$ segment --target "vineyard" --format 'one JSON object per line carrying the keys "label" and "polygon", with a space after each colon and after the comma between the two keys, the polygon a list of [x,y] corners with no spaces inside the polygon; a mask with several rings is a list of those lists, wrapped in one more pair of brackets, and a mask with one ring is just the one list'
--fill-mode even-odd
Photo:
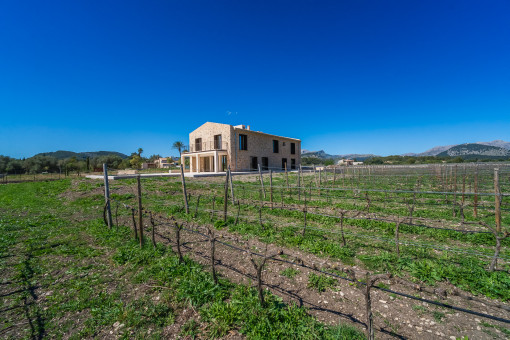
{"label": "vineyard", "polygon": [[[41,208],[41,227],[50,230],[51,240],[67,224],[49,216],[66,214],[66,221],[73,221],[79,229],[87,230],[103,248],[112,246],[112,261],[119,266],[119,280],[133,270],[133,283],[102,298],[55,296],[49,310],[31,309],[30,296],[25,297],[24,307],[33,320],[42,320],[50,312],[63,318],[66,311],[90,308],[92,315],[79,330],[77,337],[102,337],[106,329],[118,337],[143,337],[220,338],[234,336],[253,338],[280,338],[284,337],[341,339],[362,338],[407,338],[412,339],[461,338],[508,338],[510,334],[510,236],[510,166],[503,164],[350,167],[311,169],[289,172],[279,170],[255,172],[249,175],[226,174],[221,177],[200,177],[134,178],[114,181],[79,179],[49,182],[9,184],[13,190],[20,184],[25,192],[34,187],[36,198],[16,209],[19,199],[1,197],[7,217],[12,210],[15,216],[0,221],[4,231],[3,262],[27,251],[19,265],[4,268],[20,268],[22,283],[36,291],[25,269],[38,249],[38,241],[28,240],[14,252],[11,234],[13,221],[22,220],[27,210],[33,215]],[[152,294],[169,293],[169,304],[155,304],[156,297],[132,305],[122,301],[139,289],[141,283]],[[190,315],[199,315],[179,324],[179,316],[172,320],[169,305],[176,310],[193,311]],[[9,315],[0,335],[15,331],[19,321]],[[27,234],[35,233],[36,218],[31,216],[24,225]],[[107,291],[112,269],[110,263],[105,267],[103,292]],[[92,281],[83,281],[76,294],[86,287],[103,287]],[[61,255],[65,242],[56,242],[52,248]],[[94,257],[87,270],[98,267],[98,256]],[[76,241],[79,250],[87,236],[81,236]],[[92,280],[87,272],[74,280]],[[36,323],[29,334],[42,334]],[[55,197],[55,201],[39,204],[47,196]],[[100,250],[93,248],[82,253],[94,254]],[[161,334],[153,331],[171,324]],[[182,327],[173,333],[164,333],[176,326]],[[59,194],[50,194],[49,185]]]}
{"label": "vineyard", "polygon": [[477,338],[486,335],[479,324],[492,325],[491,335],[508,336],[510,285],[510,260],[508,231],[510,203],[510,168],[501,164],[496,171],[493,165],[454,165],[449,166],[390,167],[365,167],[294,172],[267,172],[246,176],[187,179],[184,184],[180,178],[142,180],[139,196],[135,179],[110,183],[111,197],[114,225],[143,225],[155,241],[174,243],[179,251],[211,264],[214,273],[217,266],[229,279],[240,282],[257,281],[260,288],[265,286],[288,302],[295,301],[307,307],[322,321],[333,323],[345,318],[364,327],[373,322],[375,332],[385,336],[434,337],[450,334]]}

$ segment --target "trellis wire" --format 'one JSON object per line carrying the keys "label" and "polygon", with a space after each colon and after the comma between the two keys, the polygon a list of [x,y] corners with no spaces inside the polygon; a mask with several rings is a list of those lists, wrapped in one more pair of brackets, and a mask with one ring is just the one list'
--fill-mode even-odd
{"label": "trellis wire", "polygon": [[[375,286],[372,288],[378,289],[393,294],[434,305],[482,317],[510,324],[510,320],[502,318],[496,316],[467,309],[419,297],[396,291],[391,289]],[[308,266],[303,263],[297,263],[282,259],[272,257],[268,257],[262,254],[244,249],[220,240],[215,241],[234,250],[266,258],[273,261],[299,266],[311,270],[333,277],[351,282],[354,282],[354,280],[326,271],[316,268]],[[206,234],[202,233],[197,230],[190,229],[182,226],[182,229],[208,238]],[[122,202],[118,202],[128,209],[136,209]],[[152,212],[158,218],[162,218],[157,213]],[[152,211],[144,210],[145,213],[151,213]],[[358,284],[365,285],[363,281]]]}

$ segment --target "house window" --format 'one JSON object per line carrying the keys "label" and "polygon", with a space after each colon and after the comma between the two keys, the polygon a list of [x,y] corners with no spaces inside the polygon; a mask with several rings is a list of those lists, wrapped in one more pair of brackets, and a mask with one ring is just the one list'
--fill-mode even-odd
{"label": "house window", "polygon": [[222,149],[222,135],[220,134],[218,135],[214,135],[214,148],[215,150],[219,150]]}
{"label": "house window", "polygon": [[296,152],[295,143],[291,143],[291,154],[295,154]]}
{"label": "house window", "polygon": [[247,150],[247,135],[243,134],[239,134],[239,149],[242,150]]}
{"label": "house window", "polygon": [[195,141],[195,151],[201,151],[202,149],[202,139],[200,138],[196,138]]}
{"label": "house window", "polygon": [[287,165],[287,160],[286,158],[282,158],[282,170],[285,170]]}
{"label": "house window", "polygon": [[291,170],[295,170],[296,168],[296,161],[295,159],[291,159]]}
{"label": "house window", "polygon": [[251,170],[258,170],[258,161],[257,157],[251,157]]}
{"label": "house window", "polygon": [[226,155],[222,155],[221,158],[221,167],[222,171],[226,172],[228,168],[227,157]]}
{"label": "house window", "polygon": [[268,168],[268,157],[262,157],[262,170],[268,170],[269,166]]}
{"label": "house window", "polygon": [[273,153],[278,153],[279,151],[279,144],[278,140],[273,140]]}

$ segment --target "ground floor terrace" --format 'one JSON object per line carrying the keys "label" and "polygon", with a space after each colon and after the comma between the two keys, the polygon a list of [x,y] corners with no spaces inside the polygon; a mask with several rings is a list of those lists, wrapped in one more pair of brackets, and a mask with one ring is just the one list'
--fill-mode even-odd
{"label": "ground floor terrace", "polygon": [[228,168],[228,155],[227,151],[219,150],[210,150],[212,151],[207,151],[186,153],[181,155],[181,164],[186,164],[186,158],[189,159],[189,168],[191,173],[200,173],[211,172],[216,173],[225,172]]}

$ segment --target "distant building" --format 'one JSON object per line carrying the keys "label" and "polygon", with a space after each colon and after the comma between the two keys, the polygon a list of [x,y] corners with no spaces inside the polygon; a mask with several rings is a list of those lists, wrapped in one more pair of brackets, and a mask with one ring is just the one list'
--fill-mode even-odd
{"label": "distant building", "polygon": [[340,159],[336,164],[338,165],[345,166],[362,165],[363,163],[362,161],[358,162],[351,159]]}
{"label": "distant building", "polygon": [[170,167],[175,165],[175,161],[171,158],[173,157],[163,157],[155,160],[154,163],[157,168],[170,168]]}
{"label": "distant building", "polygon": [[173,157],[161,157],[151,162],[146,162],[142,163],[142,169],[159,168],[170,168],[170,167],[175,165],[175,163],[172,158]]}
{"label": "distant building", "polygon": [[185,158],[190,160],[190,172],[215,172],[226,171],[229,165],[232,171],[244,171],[257,170],[260,164],[261,170],[282,170],[286,167],[290,170],[298,168],[301,163],[301,141],[297,139],[273,135],[257,131],[251,131],[250,126],[240,125],[234,126],[226,124],[207,122],[189,134],[189,150],[181,155],[181,163],[185,164]]}
{"label": "distant building", "polygon": [[337,163],[337,165],[342,165],[347,166],[352,165],[354,164],[354,160],[348,159],[340,159]]}
{"label": "distant building", "polygon": [[141,166],[142,169],[145,169],[156,168],[156,167],[155,163],[149,162],[143,162]]}

